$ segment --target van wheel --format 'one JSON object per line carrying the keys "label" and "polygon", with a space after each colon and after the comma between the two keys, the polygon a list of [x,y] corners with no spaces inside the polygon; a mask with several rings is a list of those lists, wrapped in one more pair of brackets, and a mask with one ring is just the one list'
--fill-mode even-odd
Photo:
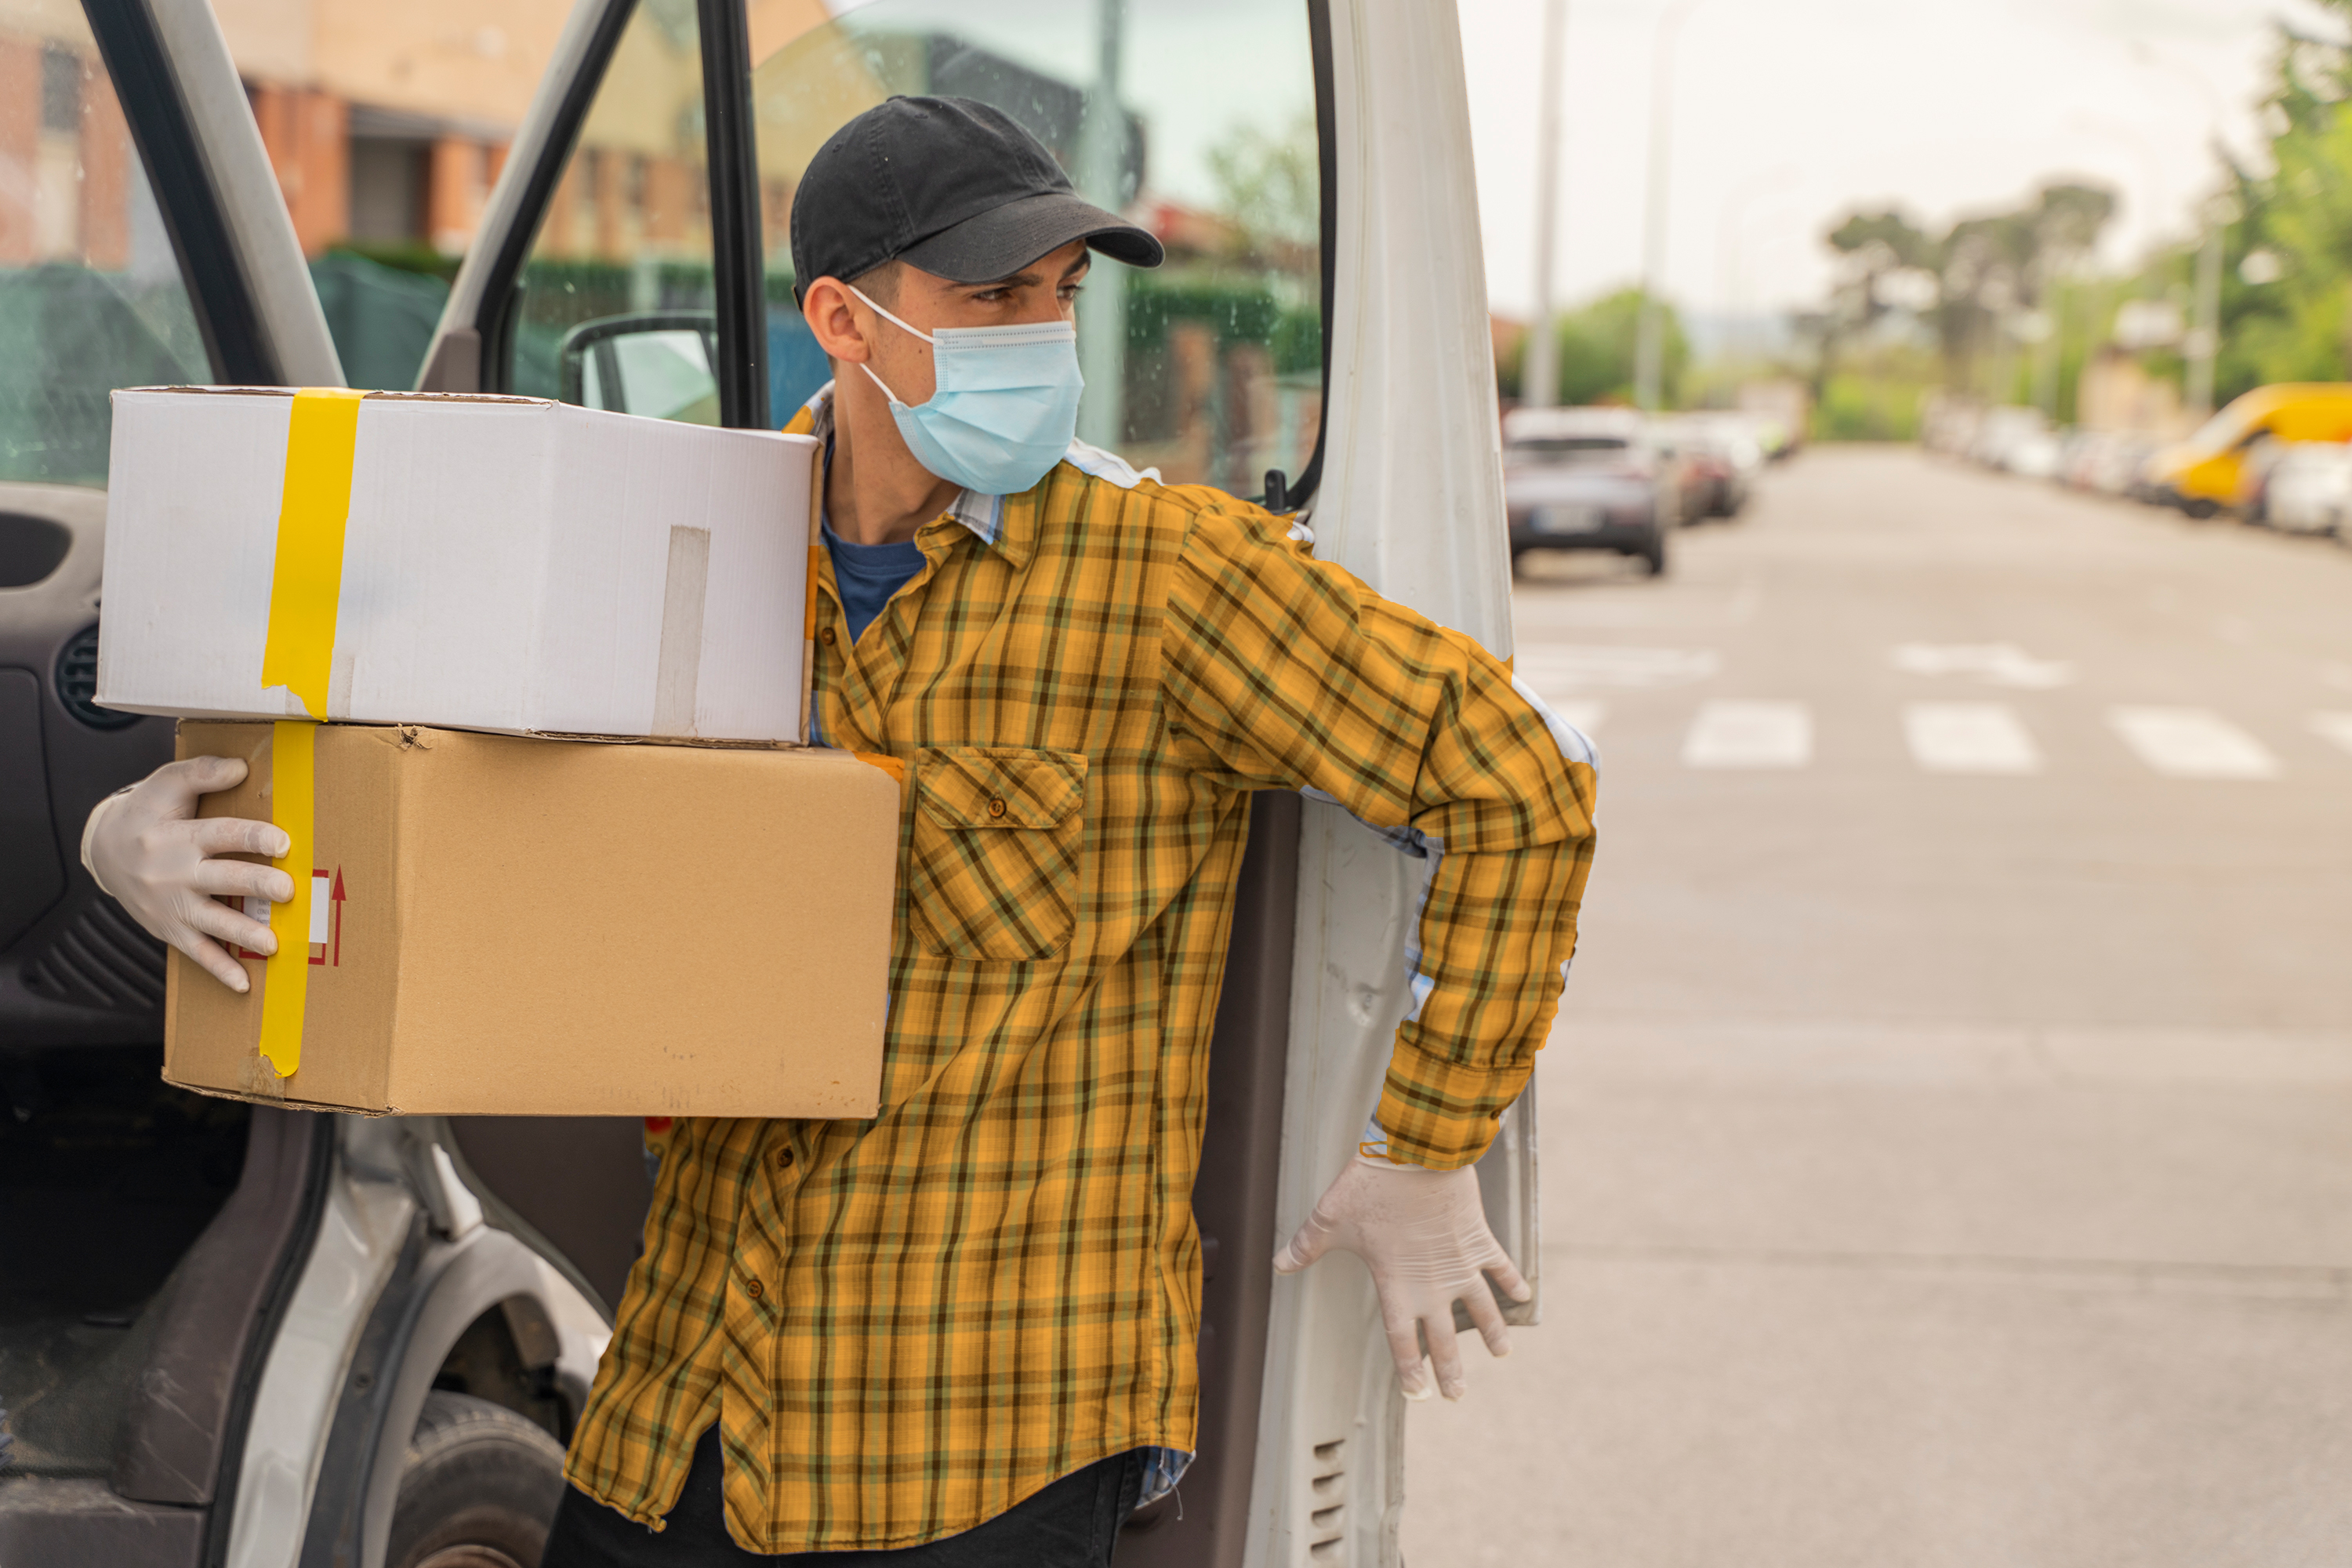
{"label": "van wheel", "polygon": [[1660,532],[1640,554],[1639,558],[1643,563],[1645,575],[1652,577],[1663,575],[1666,572],[1667,558],[1664,536]]}
{"label": "van wheel", "polygon": [[563,1449],[542,1427],[507,1407],[454,1392],[429,1393],[408,1447],[387,1545],[385,1568],[536,1568],[563,1489]]}

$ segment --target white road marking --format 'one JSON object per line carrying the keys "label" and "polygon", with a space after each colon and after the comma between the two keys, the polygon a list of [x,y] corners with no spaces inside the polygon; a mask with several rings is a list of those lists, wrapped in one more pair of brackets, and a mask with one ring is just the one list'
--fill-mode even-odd
{"label": "white road marking", "polygon": [[2280,767],[2275,758],[2253,738],[2205,709],[2133,706],[2110,709],[2108,721],[2130,748],[2151,768],[2170,777],[2253,780],[2276,777]]}
{"label": "white road marking", "polygon": [[1515,649],[1514,672],[1549,700],[1555,694],[1596,687],[1644,688],[1686,684],[1708,679],[1719,671],[1719,660],[1714,649],[1683,649],[1629,646],[1570,646],[1534,643]]}
{"label": "white road marking", "polygon": [[1682,758],[1687,767],[1717,769],[1792,769],[1806,766],[1812,754],[1812,721],[1809,710],[1801,703],[1775,701],[1718,700],[1703,704],[1685,739]]}
{"label": "white road marking", "polygon": [[2008,706],[1995,703],[1918,703],[1906,706],[1903,716],[1906,737],[1916,763],[1927,771],[1987,774],[2030,774],[2042,771],[2042,760],[2029,731]]}
{"label": "white road marking", "polygon": [[2032,689],[2044,689],[2069,684],[2076,678],[2072,663],[2035,658],[2012,644],[1939,645],[1912,643],[1900,645],[1890,651],[1890,664],[1904,672],[1929,676],[1954,674],[1974,675],[1991,684]]}
{"label": "white road marking", "polygon": [[2318,711],[2311,715],[2309,724],[2313,731],[2330,741],[2347,752],[2352,752],[2352,711]]}

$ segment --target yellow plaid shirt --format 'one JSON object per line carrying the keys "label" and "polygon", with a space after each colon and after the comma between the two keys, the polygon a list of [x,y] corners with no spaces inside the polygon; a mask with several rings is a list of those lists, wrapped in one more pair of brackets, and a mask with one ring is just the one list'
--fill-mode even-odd
{"label": "yellow plaid shirt", "polygon": [[[1438,856],[1418,941],[1417,1012],[1400,1030],[1377,1114],[1393,1158],[1443,1169],[1475,1161],[1527,1079],[1554,1013],[1592,850],[1591,755],[1475,642],[1380,598],[1265,511],[1215,489],[1139,480],[1113,457],[1078,447],[1024,495],[963,498],[916,536],[926,563],[851,647],[829,562],[819,552],[817,710],[825,743],[898,757],[908,765],[881,1112],[872,1121],[681,1120],[666,1138],[644,1243],[566,1467],[573,1485],[649,1525],[675,1505],[696,1438],[716,1419],[722,1436],[728,1528],[760,1552],[903,1547],[967,1530],[1093,1460],[1139,1447],[1194,1447],[1200,1260],[1190,1202],[1202,1132],[1206,1060],[1252,791],[1278,787],[1323,793],[1373,827],[1417,831]],[[822,395],[790,428],[830,416]]]}

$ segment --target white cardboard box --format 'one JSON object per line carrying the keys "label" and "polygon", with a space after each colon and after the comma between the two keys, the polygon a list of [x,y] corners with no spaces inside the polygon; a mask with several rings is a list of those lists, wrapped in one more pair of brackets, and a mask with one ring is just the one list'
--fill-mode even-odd
{"label": "white cardboard box", "polygon": [[688,426],[515,396],[371,393],[358,402],[337,591],[316,597],[334,605],[324,712],[315,712],[285,684],[264,685],[295,395],[287,388],[151,388],[115,392],[97,700],[125,710],[195,718],[338,720],[528,733],[662,737],[791,743],[804,741],[805,616],[815,443],[807,437]]}

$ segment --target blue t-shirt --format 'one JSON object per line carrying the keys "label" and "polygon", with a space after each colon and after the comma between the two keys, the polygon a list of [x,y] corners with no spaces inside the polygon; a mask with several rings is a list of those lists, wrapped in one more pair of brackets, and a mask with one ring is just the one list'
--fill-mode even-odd
{"label": "blue t-shirt", "polygon": [[837,537],[828,523],[823,525],[823,538],[831,556],[853,646],[896,593],[923,568],[926,560],[919,545],[912,541],[875,545],[855,543]]}

